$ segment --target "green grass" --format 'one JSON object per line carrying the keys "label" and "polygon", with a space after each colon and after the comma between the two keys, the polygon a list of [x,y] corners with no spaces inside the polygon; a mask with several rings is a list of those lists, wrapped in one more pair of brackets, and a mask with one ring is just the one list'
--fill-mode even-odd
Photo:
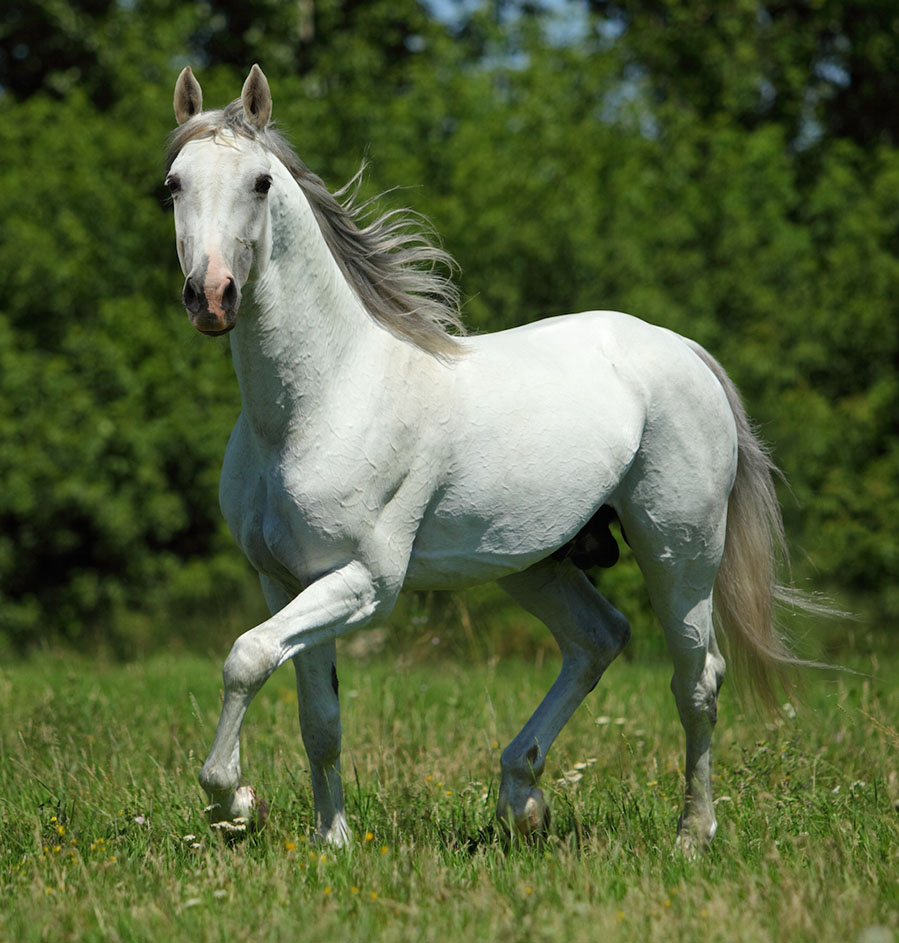
{"label": "green grass", "polygon": [[286,941],[347,940],[723,940],[855,941],[872,926],[888,941],[899,924],[899,657],[886,655],[853,664],[870,677],[812,675],[806,705],[794,719],[768,721],[744,717],[725,686],[716,743],[719,835],[702,860],[687,861],[672,849],[681,791],[682,737],[668,689],[667,664],[616,663],[558,739],[543,779],[553,812],[552,833],[543,844],[508,844],[492,820],[501,748],[516,733],[551,681],[557,664],[551,657],[470,662],[442,657],[436,648],[415,657],[343,658],[344,772],[354,847],[337,853],[311,843],[312,803],[296,722],[292,672],[283,669],[270,679],[248,714],[244,740],[244,778],[272,803],[272,818],[261,836],[228,848],[207,830],[195,776],[211,740],[220,700],[220,661],[190,655],[158,657],[124,666],[53,654],[0,669],[0,940]]}

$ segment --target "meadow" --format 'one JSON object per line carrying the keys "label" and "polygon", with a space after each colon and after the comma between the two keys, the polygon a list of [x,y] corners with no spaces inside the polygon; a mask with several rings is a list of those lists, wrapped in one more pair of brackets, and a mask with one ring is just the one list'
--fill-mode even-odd
{"label": "meadow", "polygon": [[279,669],[249,712],[244,734],[244,775],[273,806],[263,833],[232,847],[207,830],[196,774],[211,740],[221,696],[220,657],[168,653],[129,664],[51,653],[0,667],[0,940],[24,941],[547,940],[891,941],[899,928],[899,657],[886,653],[851,657],[856,674],[813,673],[803,701],[773,719],[745,713],[726,684],[718,723],[715,778],[719,831],[710,853],[689,861],[673,848],[682,787],[682,736],[668,688],[670,669],[662,659],[618,661],[576,714],[552,751],[543,781],[553,812],[550,834],[540,843],[511,842],[493,822],[500,753],[550,684],[559,664],[552,655],[473,660],[446,652],[424,634],[421,646],[361,655],[345,645],[341,665],[345,781],[354,845],[339,852],[313,842],[311,796],[298,732],[292,671]]}

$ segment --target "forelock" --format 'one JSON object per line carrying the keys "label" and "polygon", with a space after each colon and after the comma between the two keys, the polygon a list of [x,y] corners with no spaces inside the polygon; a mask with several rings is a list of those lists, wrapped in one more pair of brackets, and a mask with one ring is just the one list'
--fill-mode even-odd
{"label": "forelock", "polygon": [[167,173],[183,148],[190,142],[206,138],[213,138],[225,132],[229,132],[238,138],[260,141],[266,132],[261,132],[246,120],[241,100],[235,100],[224,109],[204,111],[196,115],[176,128],[170,135],[167,142],[166,167]]}

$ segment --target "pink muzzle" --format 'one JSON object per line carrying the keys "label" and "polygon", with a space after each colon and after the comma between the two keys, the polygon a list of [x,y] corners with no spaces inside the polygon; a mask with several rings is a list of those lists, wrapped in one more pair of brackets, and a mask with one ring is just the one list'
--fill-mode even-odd
{"label": "pink muzzle", "polygon": [[202,333],[213,336],[226,333],[234,327],[241,298],[240,290],[233,275],[223,260],[204,257],[201,263],[187,276],[182,295],[182,299],[192,325]]}

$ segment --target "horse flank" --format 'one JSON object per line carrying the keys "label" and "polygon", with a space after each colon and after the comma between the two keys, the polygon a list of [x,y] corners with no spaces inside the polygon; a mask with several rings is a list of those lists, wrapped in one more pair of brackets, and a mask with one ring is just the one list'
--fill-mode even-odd
{"label": "horse flank", "polygon": [[434,242],[436,237],[424,218],[408,209],[394,209],[371,219],[376,198],[358,203],[357,198],[365,166],[342,188],[333,195],[318,176],[310,171],[279,132],[268,126],[261,131],[247,121],[239,98],[222,110],[203,111],[175,129],[168,140],[166,172],[188,142],[226,132],[259,142],[288,169],[307,199],[326,242],[347,281],[370,316],[388,330],[438,358],[447,359],[464,355],[466,345],[449,331],[462,335],[466,333],[460,314],[460,294],[450,275],[458,269],[454,259]]}

